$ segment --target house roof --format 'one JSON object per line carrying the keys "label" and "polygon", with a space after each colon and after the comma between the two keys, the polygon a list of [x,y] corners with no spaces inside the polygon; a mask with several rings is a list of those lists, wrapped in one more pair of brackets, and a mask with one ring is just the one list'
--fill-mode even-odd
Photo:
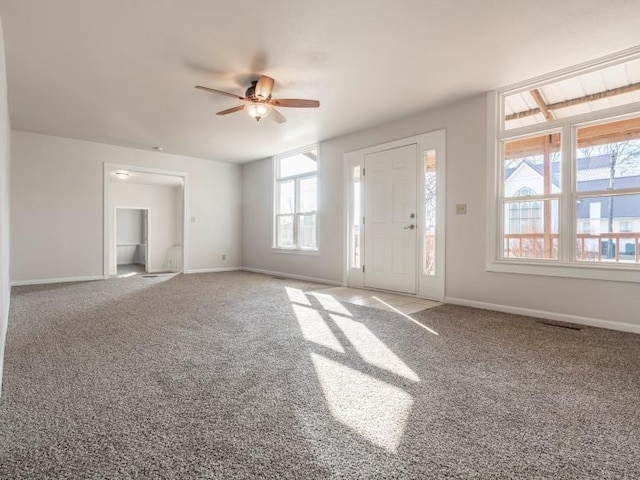
{"label": "house roof", "polygon": [[[579,190],[603,190],[608,188],[608,184],[610,172],[610,158],[608,154],[590,157],[577,158],[577,171]],[[618,188],[636,187],[640,185],[639,180],[640,176],[632,175],[622,169],[618,168],[615,173],[616,184]],[[528,158],[525,159],[513,166],[505,169],[505,181],[507,182],[522,164],[527,165],[541,176],[544,176],[544,167],[542,163],[535,162]],[[556,186],[560,186],[560,162],[552,162],[552,183]]]}
{"label": "house roof", "polygon": [[[540,86],[537,89],[546,105],[560,105],[569,101],[584,98],[588,96],[640,84],[640,59],[621,64],[615,64],[601,70],[589,71],[577,76],[567,78]],[[581,103],[575,103],[563,108],[552,109],[553,118],[561,119],[640,101],[640,89],[636,89],[610,96],[604,96],[592,101]],[[522,91],[505,97],[505,116],[538,109],[538,105],[530,91]],[[542,123],[547,121],[541,111],[535,114],[507,120],[506,125],[507,129]]]}

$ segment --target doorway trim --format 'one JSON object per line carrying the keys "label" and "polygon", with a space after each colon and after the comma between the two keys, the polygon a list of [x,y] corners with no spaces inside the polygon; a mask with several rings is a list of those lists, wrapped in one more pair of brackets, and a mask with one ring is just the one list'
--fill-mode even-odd
{"label": "doorway trim", "polygon": [[[434,131],[389,142],[346,153],[344,157],[344,206],[343,219],[344,223],[343,252],[343,285],[358,288],[364,288],[364,273],[359,269],[351,266],[352,249],[351,245],[352,231],[352,214],[354,206],[353,173],[354,167],[364,166],[365,156],[372,153],[388,150],[413,144],[417,145],[417,168],[418,210],[417,227],[420,232],[424,230],[425,205],[422,200],[425,187],[424,164],[423,155],[425,151],[436,150],[438,166],[436,175],[437,185],[443,186],[437,189],[436,198],[436,244],[437,286],[430,294],[425,292],[426,279],[423,279],[422,268],[423,260],[422,235],[416,235],[417,248],[416,261],[418,265],[416,272],[416,296],[441,301],[445,300],[445,275],[446,271],[445,258],[446,169],[446,129],[440,129]],[[361,228],[361,265],[364,258],[364,233]],[[360,188],[360,205],[364,206],[364,188]]]}
{"label": "doorway trim", "polygon": [[182,238],[182,269],[180,273],[188,272],[188,267],[187,263],[189,246],[189,214],[189,183],[188,174],[185,172],[172,171],[131,165],[103,162],[103,279],[109,279],[109,222],[112,214],[109,207],[109,194],[110,174],[118,170],[126,170],[131,172],[148,173],[171,176],[183,177],[183,215]]}

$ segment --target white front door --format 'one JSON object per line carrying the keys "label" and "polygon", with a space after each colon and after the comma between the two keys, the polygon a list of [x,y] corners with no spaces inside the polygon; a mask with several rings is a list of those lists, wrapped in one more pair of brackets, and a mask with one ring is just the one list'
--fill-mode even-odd
{"label": "white front door", "polygon": [[364,286],[412,294],[416,294],[416,263],[417,227],[417,144],[412,144],[365,155],[364,208]]}

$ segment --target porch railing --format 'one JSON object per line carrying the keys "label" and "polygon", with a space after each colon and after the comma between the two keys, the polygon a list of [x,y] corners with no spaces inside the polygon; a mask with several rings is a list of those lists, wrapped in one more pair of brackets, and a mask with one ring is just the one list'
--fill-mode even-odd
{"label": "porch railing", "polygon": [[[581,233],[577,234],[576,257],[580,261],[603,262],[629,262],[640,263],[640,232],[619,233],[605,233],[599,234]],[[504,257],[537,258],[557,258],[558,234],[529,233],[525,234],[504,234]],[[545,251],[544,245],[548,243],[551,247],[551,251]]]}

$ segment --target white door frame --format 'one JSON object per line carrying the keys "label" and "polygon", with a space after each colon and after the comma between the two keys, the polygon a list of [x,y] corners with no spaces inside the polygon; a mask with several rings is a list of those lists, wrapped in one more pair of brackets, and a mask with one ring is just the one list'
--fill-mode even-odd
{"label": "white door frame", "polygon": [[189,187],[188,174],[184,172],[171,171],[145,167],[104,162],[103,167],[103,273],[103,278],[109,279],[109,227],[111,212],[109,206],[109,197],[110,175],[119,170],[125,170],[130,172],[149,173],[162,175],[182,177],[183,181],[183,217],[182,240],[182,269],[180,273],[188,272],[188,267],[187,263],[188,257],[189,233],[188,225],[189,211]]}
{"label": "white door frame", "polygon": [[[424,166],[423,153],[428,150],[436,150],[437,165],[436,222],[437,227],[436,236],[436,262],[437,268],[435,277],[427,277],[422,273],[423,255],[422,235],[416,235],[418,268],[416,270],[416,277],[417,297],[433,299],[439,301],[444,301],[445,295],[445,206],[446,194],[445,190],[446,152],[446,133],[445,128],[431,132],[373,146],[344,154],[344,218],[345,234],[343,240],[344,263],[343,278],[343,285],[362,289],[364,285],[364,275],[361,269],[352,267],[351,262],[353,253],[351,245],[353,201],[353,181],[352,172],[356,166],[364,167],[365,155],[413,144],[417,144],[417,184],[418,192],[417,221],[416,225],[419,232],[424,232],[424,220],[425,216],[423,194],[425,188],[424,181]],[[364,258],[364,232],[361,226],[360,253],[362,262]],[[364,188],[360,188],[360,204],[364,206]],[[429,291],[425,290],[429,286]]]}

